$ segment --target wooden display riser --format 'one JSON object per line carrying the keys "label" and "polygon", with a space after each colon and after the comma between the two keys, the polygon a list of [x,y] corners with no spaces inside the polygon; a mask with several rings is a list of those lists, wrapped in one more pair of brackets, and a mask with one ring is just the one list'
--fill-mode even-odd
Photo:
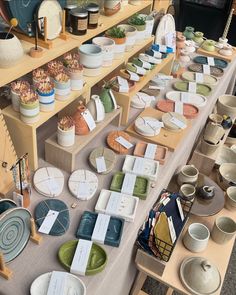
{"label": "wooden display riser", "polygon": [[225,56],[218,53],[218,49],[213,52],[210,52],[205,50],[201,48],[200,47],[197,51],[198,54],[201,54],[207,56],[211,56],[217,58],[223,59],[227,61],[227,62],[231,62],[236,56],[236,49],[234,46],[233,48],[233,54],[230,56]]}
{"label": "wooden display riser", "polygon": [[97,127],[91,132],[87,135],[80,136],[76,136],[74,145],[71,147],[64,147],[60,146],[57,142],[57,135],[56,133],[49,137],[45,142],[45,160],[53,165],[66,171],[71,172],[75,169],[75,163],[76,155],[102,130],[109,124],[112,122],[119,127],[120,125],[121,116],[122,112],[122,108],[119,107],[118,109],[111,113],[106,114],[104,121],[97,123]]}

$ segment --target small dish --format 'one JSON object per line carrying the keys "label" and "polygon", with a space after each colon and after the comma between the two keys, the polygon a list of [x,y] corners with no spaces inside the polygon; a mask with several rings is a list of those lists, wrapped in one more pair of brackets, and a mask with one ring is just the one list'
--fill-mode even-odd
{"label": "small dish", "polygon": [[113,131],[109,133],[106,140],[107,141],[107,145],[113,150],[119,154],[127,154],[129,150],[129,149],[125,147],[115,140],[119,137],[120,137],[124,138],[126,141],[130,142],[131,139],[127,132],[121,131]]}
{"label": "small dish", "polygon": [[147,94],[143,92],[137,92],[131,99],[131,105],[132,107],[140,109],[145,108],[150,106],[152,101],[155,99],[154,97]]}
{"label": "small dish", "polygon": [[180,91],[170,91],[166,93],[166,97],[168,100],[175,101],[181,101],[185,98],[185,102],[194,105],[199,108],[205,106],[207,102],[207,98],[204,96],[196,93],[188,93]]}
{"label": "small dish", "polygon": [[[211,94],[212,89],[209,85],[200,83],[197,83],[196,88],[196,89],[197,94],[204,95],[202,96],[207,96]],[[188,92],[189,82],[182,81],[178,81],[173,84],[174,89],[181,91]]]}
{"label": "small dish", "polygon": [[138,117],[135,121],[135,126],[134,124],[135,130],[136,132],[142,135],[152,137],[158,135],[160,132],[162,126],[163,128],[163,123],[158,120],[152,117]]}
{"label": "small dish", "polygon": [[[228,65],[228,62],[222,59],[216,58],[214,58],[214,60],[215,66],[216,66],[223,69],[224,67],[225,69]],[[203,64],[208,64],[208,60],[206,56],[197,56],[192,60],[196,63]]]}
{"label": "small dish", "polygon": [[[186,128],[187,126],[187,121],[185,117],[177,113],[173,112],[168,112],[170,113],[165,113],[162,117],[162,121],[164,124],[164,128],[172,132],[180,132]],[[179,124],[175,123],[175,119],[177,119],[177,122],[181,124]],[[173,121],[174,118],[174,123]]]}
{"label": "small dish", "polygon": [[[89,163],[92,168],[98,173],[102,174],[106,174],[110,173],[113,169],[115,165],[116,161],[116,154],[110,149],[102,147],[97,147],[99,148],[96,148],[90,153],[89,158]],[[102,172],[98,172],[97,164],[96,159],[102,157],[104,157],[104,159],[106,167],[106,171]]]}
{"label": "small dish", "polygon": [[[213,86],[214,86],[218,83],[218,79],[215,77],[211,75],[203,74],[203,83],[206,84]],[[185,81],[196,82],[196,73],[194,73],[190,71],[185,71],[187,72],[182,73],[182,79],[187,80]]]}
{"label": "small dish", "polygon": [[[214,66],[210,66],[210,74],[216,77],[222,77],[224,73],[224,70],[222,68]],[[203,73],[203,65],[201,64],[190,64],[188,68],[190,71]]]}
{"label": "small dish", "polygon": [[[164,164],[165,160],[166,160],[167,154],[168,149],[166,147],[158,145],[155,145],[156,147],[155,155],[153,159],[156,161],[157,161],[162,165]],[[144,142],[138,142],[135,147],[133,155],[135,156],[147,158],[147,156],[145,156],[146,151],[149,144]]]}

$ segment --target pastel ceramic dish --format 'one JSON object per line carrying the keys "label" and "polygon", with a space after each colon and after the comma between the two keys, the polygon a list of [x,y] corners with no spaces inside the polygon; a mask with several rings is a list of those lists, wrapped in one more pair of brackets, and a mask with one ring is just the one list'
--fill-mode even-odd
{"label": "pastel ceramic dish", "polygon": [[135,126],[134,124],[135,130],[136,132],[142,135],[152,137],[158,135],[160,132],[161,128],[163,125],[160,121],[152,117],[138,117],[135,121]]}
{"label": "pastel ceramic dish", "polygon": [[219,152],[218,152],[215,164],[218,166],[219,166],[224,163],[232,163],[236,164],[236,153],[230,148],[224,145],[219,148]]}
{"label": "pastel ceramic dish", "polygon": [[233,187],[229,187],[226,192],[226,202],[225,204],[227,209],[232,211],[236,211],[236,187],[232,186]]}
{"label": "pastel ceramic dish", "polygon": [[[216,66],[220,68],[226,68],[228,66],[228,62],[222,59],[216,58],[214,58],[215,67]],[[195,57],[193,61],[196,63],[198,63],[204,65],[204,64],[208,64],[208,60],[206,56],[199,56]]]}
{"label": "pastel ceramic dish", "polygon": [[[211,86],[215,86],[218,82],[218,79],[215,77],[211,75],[203,74],[202,75],[203,80],[202,83],[207,84]],[[190,72],[191,71],[187,71],[182,74],[182,78],[187,81],[194,82],[196,82],[196,73]]]}
{"label": "pastel ceramic dish", "polygon": [[[197,93],[201,95],[206,96],[210,95],[212,89],[209,85],[205,84],[197,83],[196,90]],[[182,81],[178,81],[173,84],[174,89],[178,90],[179,91],[183,91],[188,92],[189,82]]]}
{"label": "pastel ceramic dish", "polygon": [[[172,132],[180,132],[186,128],[187,126],[187,120],[184,116],[174,112],[169,112],[162,115],[162,121],[164,125],[164,128]],[[181,125],[181,126],[175,122],[174,123],[173,118],[177,119],[177,122],[182,124]]]}
{"label": "pastel ceramic dish", "polygon": [[[90,165],[97,173],[106,174],[110,173],[114,168],[116,161],[117,158],[115,153],[110,149],[102,147],[97,147],[99,148],[96,148],[90,153],[89,158],[89,163]],[[98,172],[97,162],[96,158],[97,159],[101,157],[103,157],[105,162],[106,170],[103,172]]]}
{"label": "pastel ceramic dish", "polygon": [[218,100],[217,106],[217,110],[220,115],[226,115],[230,116],[233,121],[236,117],[236,96],[230,95],[225,95],[227,94],[220,96]]}
{"label": "pastel ceramic dish", "polygon": [[166,93],[166,98],[169,100],[176,102],[182,101],[184,98],[187,103],[194,105],[199,108],[205,106],[207,102],[207,98],[204,96],[196,93],[189,93],[178,91],[170,91]]}
{"label": "pastel ceramic dish", "polygon": [[[216,77],[222,77],[224,73],[224,70],[222,68],[214,66],[210,66],[210,74]],[[196,72],[203,73],[203,65],[201,64],[192,64],[188,66],[188,69],[191,71]]]}
{"label": "pastel ceramic dish", "polygon": [[230,218],[225,216],[221,216],[216,218],[213,228],[211,232],[211,236],[214,241],[219,244],[225,244],[227,243],[235,236],[236,232],[236,224],[234,220]]}
{"label": "pastel ceramic dish", "polygon": [[236,186],[236,164],[232,163],[225,163],[221,165],[217,174],[217,181],[220,187],[224,190],[231,186]]}
{"label": "pastel ceramic dish", "polygon": [[[85,275],[94,275],[104,270],[105,267],[107,263],[107,255],[104,249],[98,245],[94,243],[93,243],[88,262]],[[71,263],[72,263],[76,248],[80,240],[70,240],[61,245],[58,252],[58,258],[62,266],[68,271],[70,271]]]}

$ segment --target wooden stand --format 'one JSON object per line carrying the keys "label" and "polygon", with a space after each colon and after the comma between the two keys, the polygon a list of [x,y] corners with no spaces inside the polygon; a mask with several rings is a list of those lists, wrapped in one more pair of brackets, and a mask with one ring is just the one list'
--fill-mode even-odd
{"label": "wooden stand", "polygon": [[40,243],[42,240],[42,236],[39,235],[36,230],[36,226],[35,223],[34,218],[31,218],[30,221],[30,227],[31,231],[30,240],[36,244],[40,244]]}
{"label": "wooden stand", "polygon": [[0,251],[0,276],[1,276],[6,279],[9,280],[12,276],[13,272],[8,268],[6,266],[3,255]]}

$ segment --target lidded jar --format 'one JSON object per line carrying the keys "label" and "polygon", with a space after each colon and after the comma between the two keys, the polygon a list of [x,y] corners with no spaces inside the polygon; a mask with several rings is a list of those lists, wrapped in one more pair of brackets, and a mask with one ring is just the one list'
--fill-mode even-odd
{"label": "lidded jar", "polygon": [[78,8],[70,10],[70,32],[73,34],[78,35],[82,35],[86,34],[88,26],[88,12],[86,9],[82,8]]}
{"label": "lidded jar", "polygon": [[99,10],[99,5],[95,3],[89,3],[86,7],[87,12],[88,10],[88,28],[91,29],[97,28],[98,25],[99,13],[100,15]]}

